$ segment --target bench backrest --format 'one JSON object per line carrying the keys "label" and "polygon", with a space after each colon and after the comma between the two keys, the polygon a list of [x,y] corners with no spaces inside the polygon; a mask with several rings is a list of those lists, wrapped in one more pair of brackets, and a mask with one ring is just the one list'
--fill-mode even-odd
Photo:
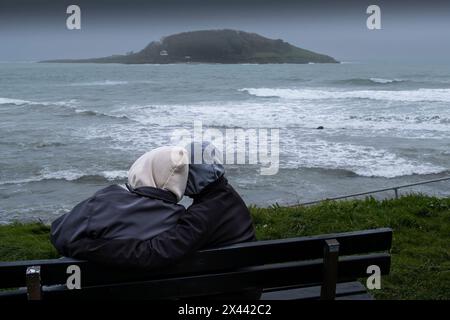
{"label": "bench backrest", "polygon": [[[51,260],[37,260],[0,263],[0,289],[23,287],[28,287],[28,293],[33,295],[33,290],[44,288],[43,298],[81,297],[86,298],[112,296],[125,297],[158,298],[190,297],[237,291],[253,287],[264,288],[311,285],[327,282],[328,291],[333,291],[333,282],[345,281],[367,276],[367,266],[376,265],[380,268],[381,274],[388,274],[390,267],[390,256],[388,252],[392,243],[392,230],[387,228],[324,235],[244,243],[221,248],[199,251],[187,258],[183,262],[163,270],[126,270],[102,266],[83,261],[67,258]],[[81,270],[81,290],[67,290],[65,286],[68,277],[67,268],[72,265],[78,265]],[[0,293],[0,298],[12,297],[26,298],[26,290]],[[30,267],[39,267],[39,274],[30,272]]]}

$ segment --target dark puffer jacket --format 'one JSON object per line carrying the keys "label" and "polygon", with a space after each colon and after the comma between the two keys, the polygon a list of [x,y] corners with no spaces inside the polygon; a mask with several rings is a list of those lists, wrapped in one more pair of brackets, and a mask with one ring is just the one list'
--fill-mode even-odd
{"label": "dark puffer jacket", "polygon": [[151,187],[142,187],[131,192],[118,186],[111,186],[99,192],[93,197],[81,203],[68,214],[55,221],[52,226],[52,242],[60,253],[72,257],[120,267],[160,268],[177,262],[187,255],[199,249],[213,248],[238,243],[256,240],[252,221],[249,210],[243,201],[224,176],[224,168],[219,164],[190,164],[186,194],[194,199],[193,204],[186,210],[175,203],[177,199],[169,192]]}
{"label": "dark puffer jacket", "polygon": [[197,250],[222,246],[255,240],[254,230],[251,217],[245,204],[225,178],[221,177],[215,182],[204,189],[202,193],[196,196],[193,204],[180,217],[175,225],[159,234],[145,239],[138,235],[129,233],[128,237],[112,238],[107,238],[87,233],[72,242],[68,256],[81,259],[86,259],[94,262],[121,267],[130,267],[154,269],[170,265],[177,262],[189,254]]}
{"label": "dark puffer jacket", "polygon": [[[131,238],[141,240],[147,240],[175,226],[178,220],[185,212],[185,208],[177,203],[177,198],[171,192],[151,187],[140,187],[131,192],[118,185],[112,185],[99,191],[73,208],[71,212],[65,214],[54,221],[51,227],[51,240],[56,249],[63,255],[71,257],[83,257],[85,252],[89,251],[92,241],[103,240],[126,240]],[[111,252],[111,259],[116,259],[115,253]],[[127,262],[116,260],[117,264],[123,264]]]}

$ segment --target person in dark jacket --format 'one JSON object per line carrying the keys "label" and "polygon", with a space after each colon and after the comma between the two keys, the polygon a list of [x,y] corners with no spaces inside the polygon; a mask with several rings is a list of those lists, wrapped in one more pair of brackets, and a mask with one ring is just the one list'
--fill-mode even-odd
{"label": "person in dark jacket", "polygon": [[[192,198],[193,202],[189,209],[196,212],[204,212],[205,215],[214,212],[214,223],[204,235],[207,248],[214,248],[243,242],[256,241],[253,223],[248,207],[240,196],[234,189],[225,177],[225,170],[218,156],[218,151],[211,142],[205,142],[203,143],[192,143],[187,148],[190,155],[189,175],[185,195]],[[220,300],[259,300],[262,290],[258,288],[250,288],[245,290],[237,292],[231,292],[210,296],[209,299]]]}
{"label": "person in dark jacket", "polygon": [[192,198],[193,202],[189,209],[192,211],[198,211],[213,214],[217,217],[215,223],[204,235],[206,243],[206,247],[213,248],[238,243],[252,241],[256,241],[254,230],[253,222],[247,206],[241,197],[229,183],[225,176],[225,170],[218,156],[218,151],[212,143],[208,142],[201,143],[192,143],[186,148],[190,155],[190,160],[188,180],[185,195]]}
{"label": "person in dark jacket", "polygon": [[[60,254],[71,257],[83,257],[85,253],[95,241],[107,241],[137,239],[142,240],[147,240],[175,226],[178,220],[185,212],[185,208],[178,203],[183,196],[187,182],[188,172],[188,153],[184,148],[176,147],[160,147],[144,154],[132,165],[129,171],[127,188],[117,185],[111,185],[99,191],[89,198],[75,206],[70,212],[60,217],[53,222],[51,228],[51,241]],[[112,251],[111,256],[112,260],[116,257]],[[117,264],[123,264],[123,261],[117,260]]]}
{"label": "person in dark jacket", "polygon": [[[204,163],[203,158],[200,164],[193,163],[189,165],[189,176],[186,191],[194,199],[192,205],[183,213],[179,217],[176,224],[161,233],[144,238],[130,234],[126,237],[103,237],[86,233],[82,237],[78,237],[76,244],[71,246],[70,255],[72,257],[114,266],[153,269],[161,268],[178,262],[183,258],[197,250],[256,240],[252,220],[248,208],[235,190],[228,182],[224,175],[224,168],[218,163]],[[145,217],[141,217],[142,223],[146,223]],[[128,204],[123,204],[124,209],[127,210]],[[55,232],[60,223],[56,223]],[[147,216],[152,217],[151,210]],[[52,235],[57,233],[52,231]]]}

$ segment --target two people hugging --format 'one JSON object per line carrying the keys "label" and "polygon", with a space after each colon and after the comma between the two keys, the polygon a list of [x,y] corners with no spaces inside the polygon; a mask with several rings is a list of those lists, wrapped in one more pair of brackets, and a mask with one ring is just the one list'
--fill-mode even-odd
{"label": "two people hugging", "polygon": [[[149,151],[136,160],[129,170],[127,186],[110,185],[77,205],[69,212],[55,220],[51,227],[51,241],[61,255],[118,267],[151,269],[164,267],[176,263],[188,255],[200,249],[214,248],[232,244],[256,240],[253,223],[247,206],[225,177],[225,171],[217,156],[217,151],[211,143],[193,143],[186,148],[166,146]],[[178,203],[184,195],[193,198],[192,204],[187,208]],[[200,162],[196,156],[201,149]]]}

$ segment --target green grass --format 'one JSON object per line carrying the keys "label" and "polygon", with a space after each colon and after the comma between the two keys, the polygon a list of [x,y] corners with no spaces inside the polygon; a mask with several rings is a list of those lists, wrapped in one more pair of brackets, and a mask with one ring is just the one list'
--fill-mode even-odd
{"label": "green grass", "polygon": [[41,223],[29,223],[25,224],[19,223],[12,223],[14,224],[0,226],[0,261],[30,260],[35,259],[43,259],[58,258],[59,256],[49,239],[50,227]]}
{"label": "green grass", "polygon": [[[391,227],[394,231],[391,274],[382,278],[382,289],[372,291],[378,299],[450,299],[450,198],[442,199],[420,195],[409,195],[397,199],[378,201],[372,198],[334,202],[326,202],[309,207],[287,208],[276,206],[268,208],[251,208],[258,239],[274,239],[384,227]],[[59,257],[48,240],[49,227],[38,223],[26,224],[15,223],[11,225],[0,226],[0,260],[7,261],[29,259],[54,258]]]}
{"label": "green grass", "polygon": [[285,208],[275,206],[271,208],[252,208],[258,239],[271,239],[368,229],[380,227],[391,227],[393,231],[392,263],[390,275],[382,278],[382,289],[372,291],[377,299],[450,299],[450,198],[442,199],[418,195],[409,195],[397,199],[378,201],[372,198],[367,198],[363,200],[356,200],[333,202],[325,202],[311,207]]}

